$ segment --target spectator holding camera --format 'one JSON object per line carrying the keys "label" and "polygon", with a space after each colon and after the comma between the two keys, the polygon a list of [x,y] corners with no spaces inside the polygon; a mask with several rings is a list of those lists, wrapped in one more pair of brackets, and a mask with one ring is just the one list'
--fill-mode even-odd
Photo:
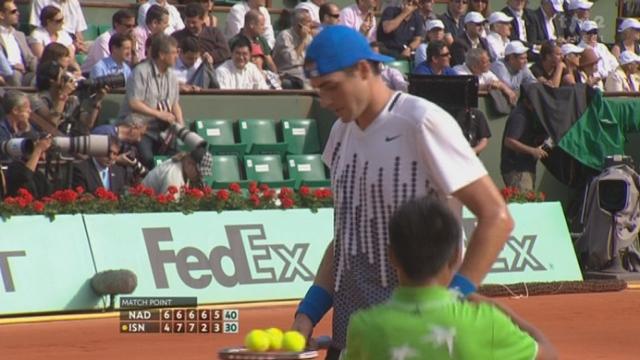
{"label": "spectator holding camera", "polygon": [[125,80],[128,79],[131,73],[131,69],[126,61],[131,57],[133,41],[129,36],[115,33],[110,39],[109,44],[110,56],[107,57],[99,61],[92,69],[90,73],[90,78],[93,79],[108,75],[124,74]]}
{"label": "spectator holding camera", "polygon": [[381,53],[400,59],[410,59],[412,52],[421,44],[421,37],[424,31],[424,21],[418,10],[418,4],[417,0],[404,0],[401,6],[390,6],[385,9],[381,17],[381,25],[377,30],[377,39],[384,45],[380,48]]}
{"label": "spectator holding camera", "polygon": [[188,153],[184,152],[179,153],[155,167],[152,171],[147,174],[141,183],[146,187],[152,188],[158,194],[162,194],[167,192],[171,185],[179,189],[184,186],[198,187],[203,185],[205,177],[212,176],[213,157],[205,147],[199,147]]}
{"label": "spectator holding camera", "polygon": [[29,154],[24,154],[23,158],[15,159],[9,164],[6,173],[6,182],[7,184],[5,194],[7,196],[16,196],[19,189],[23,188],[27,190],[36,198],[40,198],[49,195],[53,190],[53,186],[47,178],[44,173],[37,169],[38,163],[41,159],[45,159],[47,150],[51,147],[52,141],[51,135],[38,139],[33,133],[26,137],[31,141],[35,141],[33,151]]}
{"label": "spectator holding camera", "polygon": [[72,183],[73,188],[80,186],[90,193],[95,193],[97,189],[101,187],[114,193],[119,194],[124,191],[126,184],[125,169],[115,163],[122,148],[117,137],[109,137],[109,151],[106,156],[94,157],[94,156],[73,164]]}

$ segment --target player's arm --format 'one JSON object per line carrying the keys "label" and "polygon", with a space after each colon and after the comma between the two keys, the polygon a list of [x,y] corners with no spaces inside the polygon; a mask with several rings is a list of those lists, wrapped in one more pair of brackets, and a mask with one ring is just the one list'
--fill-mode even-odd
{"label": "player's arm", "polygon": [[458,272],[476,286],[480,284],[491,267],[507,240],[514,226],[514,222],[500,193],[491,179],[487,174],[476,180],[453,193],[477,218],[477,225],[470,239],[464,260]]}

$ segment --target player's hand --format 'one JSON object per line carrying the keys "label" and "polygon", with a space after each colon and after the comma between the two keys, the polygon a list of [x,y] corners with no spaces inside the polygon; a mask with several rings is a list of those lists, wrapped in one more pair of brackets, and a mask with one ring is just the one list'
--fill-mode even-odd
{"label": "player's hand", "polygon": [[307,315],[301,313],[297,313],[295,317],[293,324],[292,323],[291,329],[299,332],[308,340],[310,348],[312,346],[311,341],[312,341],[311,336],[313,332],[313,326],[312,322]]}

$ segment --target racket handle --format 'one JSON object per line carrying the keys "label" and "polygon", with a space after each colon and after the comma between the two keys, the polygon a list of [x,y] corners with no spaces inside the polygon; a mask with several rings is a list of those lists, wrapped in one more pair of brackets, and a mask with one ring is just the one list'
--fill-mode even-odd
{"label": "racket handle", "polygon": [[323,336],[319,336],[314,339],[317,347],[319,349],[328,349],[332,342],[331,336],[324,335]]}

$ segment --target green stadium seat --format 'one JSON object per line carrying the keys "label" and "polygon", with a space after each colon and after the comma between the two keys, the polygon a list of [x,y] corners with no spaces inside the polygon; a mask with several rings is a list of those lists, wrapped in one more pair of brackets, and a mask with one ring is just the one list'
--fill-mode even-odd
{"label": "green stadium seat", "polygon": [[241,143],[247,144],[247,154],[273,154],[284,155],[287,149],[287,143],[278,143],[277,138],[275,121],[268,119],[239,119],[239,131]]}
{"label": "green stadium seat", "polygon": [[195,121],[196,132],[209,144],[209,151],[214,155],[234,155],[241,159],[245,152],[246,148],[246,144],[240,144],[236,143],[234,135],[234,122],[230,119],[203,119]]}
{"label": "green stadium seat", "polygon": [[317,125],[315,119],[282,119],[283,135],[284,142],[288,144],[287,152],[291,154],[311,154],[320,152],[320,146]]}
{"label": "green stadium seat", "polygon": [[153,157],[154,165],[157,166],[171,157],[167,156],[157,155]]}
{"label": "green stadium seat", "polygon": [[85,61],[87,57],[87,54],[82,53],[78,53],[75,55],[76,61],[79,64],[77,65],[82,65]]}
{"label": "green stadium seat", "polygon": [[327,176],[325,167],[320,154],[307,154],[305,155],[288,155],[287,160],[289,167],[289,178],[296,180],[295,187],[296,189],[303,185],[311,187],[330,187],[331,183]]}
{"label": "green stadium seat", "polygon": [[112,25],[110,24],[100,24],[96,26],[98,27],[98,29],[97,34],[98,32],[98,36],[102,34],[111,30],[112,29]]}
{"label": "green stadium seat", "polygon": [[411,67],[409,62],[405,60],[397,60],[386,64],[388,66],[392,68],[398,69],[399,71],[405,75],[409,75],[411,72]]}
{"label": "green stadium seat", "polygon": [[278,155],[247,155],[243,158],[248,181],[255,181],[261,184],[266,184],[272,187],[280,187],[284,186],[291,187],[295,186],[295,180],[291,179],[284,179],[281,157]]}
{"label": "green stadium seat", "polygon": [[85,41],[92,41],[96,39],[98,37],[99,33],[99,29],[98,25],[92,24],[87,24],[87,29],[83,32],[83,36]]}
{"label": "green stadium seat", "polygon": [[248,187],[248,181],[242,179],[241,169],[240,168],[238,158],[233,155],[213,155],[213,175],[205,179],[212,188],[217,189],[227,188],[232,183],[237,183],[244,187]]}

